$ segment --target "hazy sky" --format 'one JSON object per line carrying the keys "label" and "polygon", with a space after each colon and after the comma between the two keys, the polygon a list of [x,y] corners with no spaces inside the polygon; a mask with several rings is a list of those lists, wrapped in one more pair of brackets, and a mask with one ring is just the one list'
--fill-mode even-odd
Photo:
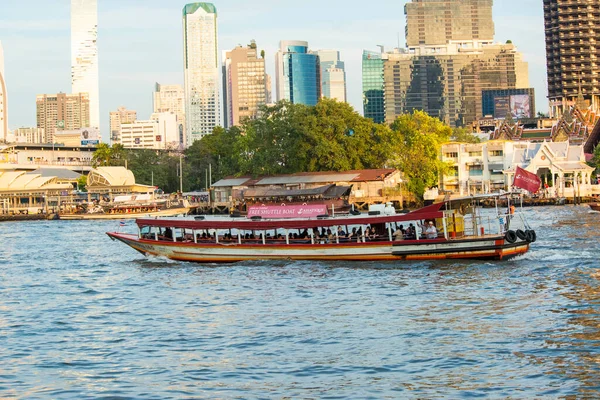
{"label": "hazy sky", "polygon": [[[267,73],[274,74],[274,56],[280,40],[307,40],[311,49],[338,49],[346,63],[348,101],[362,114],[361,58],[363,49],[377,50],[377,44],[388,48],[397,47],[399,34],[401,47],[405,44],[404,35],[405,19],[403,8],[406,1],[374,0],[360,3],[337,0],[305,0],[301,1],[279,0],[228,0],[213,2],[218,9],[219,51],[229,50],[239,44],[246,46],[253,38],[266,53]],[[183,83],[182,48],[182,10],[186,2],[173,0],[99,0],[99,41],[101,127],[104,139],[108,139],[109,112],[121,106],[136,110],[140,119],[148,119],[152,110],[152,92],[155,81],[164,84]],[[4,48],[8,96],[9,128],[14,129],[23,126],[36,126],[35,98],[37,94],[63,92],[70,93],[70,0],[38,0],[16,1],[0,0],[0,39]],[[543,6],[541,0],[496,0],[494,7],[496,41],[501,42],[511,39],[529,63],[530,85],[536,89],[537,111],[547,111]]]}

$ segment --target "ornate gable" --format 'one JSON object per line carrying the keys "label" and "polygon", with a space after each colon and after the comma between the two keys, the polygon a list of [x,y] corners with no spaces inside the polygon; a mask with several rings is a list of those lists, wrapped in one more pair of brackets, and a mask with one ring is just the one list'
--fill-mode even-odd
{"label": "ornate gable", "polygon": [[583,113],[577,106],[573,107],[563,114],[557,124],[552,127],[551,138],[553,142],[564,142],[568,141],[575,144],[581,144],[586,140],[589,135],[589,131],[588,127],[587,118],[591,117],[591,112]]}
{"label": "ornate gable", "polygon": [[523,132],[523,127],[519,125],[509,117],[502,122],[502,123],[492,134],[491,140],[520,140]]}

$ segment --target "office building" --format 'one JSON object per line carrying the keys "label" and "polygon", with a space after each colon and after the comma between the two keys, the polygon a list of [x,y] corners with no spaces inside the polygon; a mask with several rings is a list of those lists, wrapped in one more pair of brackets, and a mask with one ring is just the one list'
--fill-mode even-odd
{"label": "office building", "polygon": [[[471,125],[483,116],[482,91],[529,88],[528,65],[512,43],[508,42],[504,44],[492,43],[493,29],[491,22],[491,12],[492,2],[488,0],[456,0],[440,2],[414,0],[406,6],[408,47],[387,52],[382,50],[380,54],[365,51],[363,55],[363,91],[365,115],[375,121],[391,123],[400,115],[417,110],[422,110],[454,127]],[[446,26],[441,34],[435,27],[422,27],[423,20],[443,27],[444,18],[463,12],[463,7],[470,4],[470,15],[474,18],[471,26],[466,31],[452,24]],[[420,36],[415,40],[413,34],[415,29]]]}
{"label": "office building", "polygon": [[414,0],[405,5],[406,25],[406,39],[408,47],[416,47],[424,45],[441,45],[452,42],[468,42],[475,41],[492,43],[494,36],[494,25],[492,17],[492,0]]}
{"label": "office building", "polygon": [[385,122],[385,112],[384,91],[385,87],[384,74],[384,65],[387,55],[382,52],[363,51],[362,64],[363,107],[365,117],[370,118],[376,123],[381,123]]}
{"label": "office building", "polygon": [[126,148],[135,148],[156,149],[171,150],[180,149],[178,122],[176,114],[168,112],[163,113],[152,113],[150,120],[137,120],[131,123],[123,124],[121,128],[120,143]]}
{"label": "office building", "polygon": [[122,124],[130,123],[137,120],[137,112],[132,110],[128,110],[124,107],[120,107],[115,111],[110,112],[110,137],[112,143],[119,143],[120,141],[119,137],[120,137],[121,128]]}
{"label": "office building", "polygon": [[89,100],[89,112],[90,116],[89,126],[99,128],[100,124],[99,91],[98,52],[97,42],[98,20],[98,11],[97,0],[71,0],[71,63],[72,93],[87,93]]}
{"label": "office building", "polygon": [[346,102],[346,82],[345,63],[340,60],[340,55],[339,51],[331,50],[319,50],[310,53],[315,54],[319,57],[321,86],[321,96],[323,97],[335,99],[341,102]]}
{"label": "office building", "polygon": [[47,143],[45,132],[43,128],[29,127],[24,127],[16,129],[13,133],[14,135],[14,142],[22,144],[43,144]]}
{"label": "office building", "polygon": [[321,95],[321,87],[319,57],[315,54],[308,53],[308,43],[304,41],[280,41],[280,49],[276,55],[276,79],[277,101],[283,100],[287,100],[295,104],[316,105]]}
{"label": "office building", "polygon": [[215,6],[210,3],[193,3],[185,6],[183,10],[185,105],[186,135],[187,146],[206,135],[212,133],[214,128],[220,124],[219,76],[217,26],[217,12]]}
{"label": "office building", "polygon": [[551,116],[559,116],[569,107],[575,104],[580,96],[580,108],[592,105],[594,110],[600,108],[600,84],[598,52],[598,44],[600,40],[600,2],[596,0],[543,0],[544,10],[547,65],[548,85],[548,94]]}
{"label": "office building", "polygon": [[54,143],[54,135],[55,131],[72,130],[83,128],[90,127],[90,119],[89,98],[87,93],[68,94],[62,93],[56,94],[45,94],[36,96],[36,105],[37,127],[44,129],[46,136],[47,143]]}
{"label": "office building", "polygon": [[225,127],[238,126],[243,119],[255,119],[258,115],[259,107],[266,104],[265,59],[258,56],[256,43],[252,42],[249,46],[245,47],[239,46],[232,50],[226,53],[223,63],[224,98],[225,120]]}
{"label": "office building", "polygon": [[183,86],[175,84],[169,85],[163,85],[156,82],[153,97],[153,113],[171,113],[176,114],[179,134],[179,141],[182,146],[186,146],[185,131],[185,92]]}
{"label": "office building", "polygon": [[4,61],[4,57],[2,44],[0,41],[0,140],[7,141],[9,133],[8,128],[8,103],[6,83],[5,76]]}

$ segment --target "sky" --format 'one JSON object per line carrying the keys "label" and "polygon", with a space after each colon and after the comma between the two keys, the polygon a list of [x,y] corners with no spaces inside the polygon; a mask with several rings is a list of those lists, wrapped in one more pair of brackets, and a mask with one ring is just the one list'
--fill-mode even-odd
{"label": "sky", "polygon": [[[275,90],[274,58],[280,40],[306,40],[311,50],[328,49],[339,50],[346,65],[348,102],[362,115],[362,94],[361,59],[363,50],[377,50],[380,44],[387,49],[405,45],[404,33],[405,27],[404,5],[406,0],[372,0],[366,3],[352,3],[340,0],[305,0],[301,1],[279,0],[214,0],[218,13],[218,36],[220,53],[255,40],[259,49],[265,49],[267,73],[272,75]],[[138,111],[138,119],[148,119],[152,111],[152,94],[155,82],[163,84],[183,84],[182,10],[186,2],[175,0],[99,0],[99,51],[101,131],[104,140],[108,140],[109,113],[121,106]],[[0,0],[0,41],[4,47],[5,67],[8,95],[9,128],[36,126],[36,94],[64,92],[70,94],[70,0],[36,0],[20,1]],[[503,43],[511,39],[529,64],[530,86],[536,89],[536,111],[548,111],[544,35],[543,6],[541,0],[494,0],[495,41]]]}

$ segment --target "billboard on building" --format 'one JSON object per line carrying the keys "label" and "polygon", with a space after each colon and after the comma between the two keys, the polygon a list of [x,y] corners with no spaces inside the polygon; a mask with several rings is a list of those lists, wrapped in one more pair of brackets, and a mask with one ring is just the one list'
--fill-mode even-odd
{"label": "billboard on building", "polygon": [[517,119],[526,118],[532,118],[531,111],[531,103],[530,96],[526,94],[519,94],[510,96],[510,108],[512,117]]}
{"label": "billboard on building", "polygon": [[99,129],[95,128],[87,127],[80,129],[80,135],[81,145],[84,146],[91,145],[95,145],[99,144]]}
{"label": "billboard on building", "polygon": [[510,96],[496,96],[494,99],[494,115],[493,113],[494,118],[505,118],[510,111]]}

